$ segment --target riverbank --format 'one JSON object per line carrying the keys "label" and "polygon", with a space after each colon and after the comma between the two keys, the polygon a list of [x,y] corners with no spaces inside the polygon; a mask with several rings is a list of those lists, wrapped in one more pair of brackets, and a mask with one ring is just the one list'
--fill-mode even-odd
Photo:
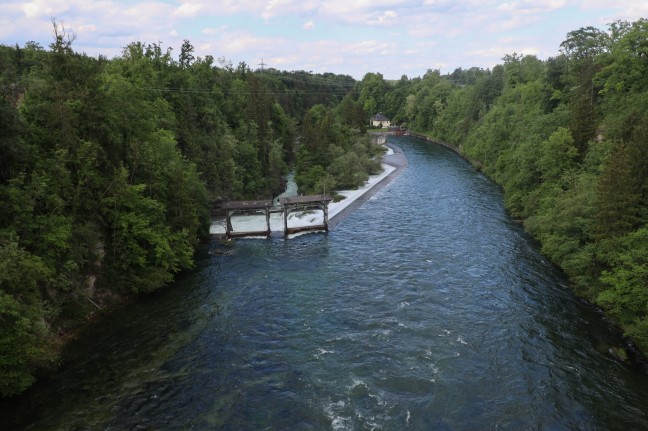
{"label": "riverbank", "polygon": [[443,146],[454,152],[475,166],[474,162],[468,158],[461,152],[459,148],[453,146],[445,142],[438,140],[426,135],[422,134],[416,132],[408,131],[408,136],[410,136],[433,143]]}
{"label": "riverbank", "polygon": [[[383,157],[382,165],[384,170],[379,174],[371,176],[364,186],[359,189],[336,191],[345,198],[337,202],[332,202],[328,204],[329,229],[333,229],[353,212],[378,192],[398,177],[407,166],[407,160],[401,149],[395,145],[387,143],[388,151]],[[234,216],[231,221],[235,231],[249,231],[260,230],[265,222],[264,216]],[[292,213],[289,217],[289,227],[303,227],[323,223],[323,215],[320,211],[313,213],[309,212],[303,213]],[[270,219],[270,231],[275,232],[283,232],[283,213],[272,213]],[[210,230],[211,235],[223,235],[225,231],[225,220],[219,219],[213,221]]]}
{"label": "riverbank", "polygon": [[[648,374],[648,352],[628,336],[624,336],[624,341],[622,345],[611,345],[601,346],[602,352],[619,361],[633,366],[645,373]],[[479,160],[473,159],[462,153],[460,147],[455,147],[447,143],[424,134],[408,131],[409,136],[442,146],[450,150],[458,155],[468,162],[478,171],[483,171],[483,163]],[[570,288],[577,295],[586,302],[602,316],[611,321],[620,334],[624,334],[626,330],[616,319],[610,319],[608,312],[604,309],[590,296],[589,296],[571,280]],[[531,234],[525,225],[526,219],[516,218],[509,212],[512,221],[522,226],[527,233]],[[545,253],[545,256],[551,260],[559,268],[564,271],[560,263],[552,259],[550,254]],[[490,179],[502,186],[493,176],[485,173]],[[542,240],[537,239],[542,244]]]}
{"label": "riverbank", "polygon": [[[386,145],[391,151],[383,157],[383,165],[384,169],[383,173],[370,180],[363,188],[354,191],[346,192],[339,192],[347,197],[339,203],[330,204],[329,211],[330,218],[329,223],[329,228],[333,229],[354,211],[361,206],[379,191],[397,178],[408,165],[407,159],[401,149],[397,146],[387,142]],[[339,209],[332,215],[331,210],[331,206],[340,204]]]}

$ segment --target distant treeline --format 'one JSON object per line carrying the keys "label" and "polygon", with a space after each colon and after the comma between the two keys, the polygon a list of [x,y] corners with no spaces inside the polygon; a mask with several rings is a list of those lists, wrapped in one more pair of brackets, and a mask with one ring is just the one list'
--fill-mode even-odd
{"label": "distant treeline", "polygon": [[303,72],[253,71],[244,63],[235,66],[223,59],[195,58],[193,46],[185,40],[177,57],[157,44],[131,43],[117,59],[94,58],[73,51],[74,36],[55,24],[53,43],[46,49],[31,41],[24,46],[0,46],[0,395],[18,394],[32,383],[38,371],[56,366],[60,346],[67,334],[82,322],[133,295],[153,291],[170,282],[176,273],[193,265],[194,246],[208,235],[210,205],[216,201],[267,198],[283,190],[283,176],[299,162],[298,126],[314,104],[325,113],[341,102],[356,82],[348,76]]}
{"label": "distant treeline", "polygon": [[605,32],[590,26],[568,33],[558,55],[543,61],[533,56],[508,55],[492,70],[458,69],[444,77],[432,69],[422,77],[387,83],[380,74],[367,74],[359,85],[357,98],[368,112],[382,111],[397,124],[406,123],[409,128],[454,146],[503,187],[507,206],[514,218],[524,219],[524,226],[542,243],[542,251],[564,270],[579,293],[601,307],[644,352],[648,354],[648,20],[642,19],[635,22],[613,22]]}

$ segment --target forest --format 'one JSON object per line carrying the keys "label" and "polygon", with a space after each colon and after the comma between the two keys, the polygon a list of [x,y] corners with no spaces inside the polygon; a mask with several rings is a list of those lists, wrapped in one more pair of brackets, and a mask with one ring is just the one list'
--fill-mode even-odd
{"label": "forest", "polygon": [[604,310],[641,352],[648,350],[648,20],[632,22],[615,21],[604,31],[588,26],[568,33],[556,56],[543,60],[531,55],[509,54],[493,69],[458,69],[444,76],[434,69],[419,77],[388,81],[379,73],[367,73],[361,81],[342,75],[250,69],[244,62],[235,66],[224,58],[196,57],[191,43],[185,40],[177,56],[160,44],[130,43],[118,58],[91,57],[73,50],[74,35],[54,23],[54,40],[47,49],[33,42],[20,46],[0,46],[0,396],[17,395],[58,364],[60,348],[78,327],[132,298],[167,286],[179,272],[192,268],[194,250],[208,235],[210,209],[221,200],[267,198],[283,190],[285,174],[293,169],[301,193],[313,193],[355,187],[380,170],[380,151],[365,137],[369,116],[381,110],[396,123],[455,148],[503,187],[508,211],[540,242],[543,252],[568,275],[576,292]]}
{"label": "forest", "polygon": [[[345,98],[356,82],[346,75],[251,70],[244,62],[235,66],[225,58],[196,57],[190,41],[185,41],[175,57],[172,48],[140,42],[129,43],[118,58],[95,58],[73,51],[75,35],[53,22],[53,41],[47,49],[32,41],[21,47],[0,45],[0,396],[13,396],[30,386],[37,377],[57,367],[60,349],[79,327],[133,298],[170,284],[176,274],[193,266],[193,253],[199,243],[209,238],[210,210],[222,200],[269,198],[283,191],[286,173],[296,166],[309,172],[330,167],[326,184],[349,185],[349,175],[358,182],[380,167],[364,136],[366,115],[358,103]],[[324,128],[333,142],[307,139]],[[350,173],[343,169],[345,156],[357,163]],[[319,184],[302,183],[299,191],[309,191]],[[314,156],[306,160],[307,147]]]}
{"label": "forest", "polygon": [[432,69],[421,77],[388,82],[378,73],[367,73],[358,87],[358,99],[367,111],[377,107],[395,122],[455,148],[503,187],[507,209],[541,244],[542,252],[567,273],[576,292],[598,306],[643,353],[648,352],[648,19],[634,22],[619,21],[609,24],[607,31],[586,27],[568,33],[556,56],[543,61],[531,55],[508,54],[491,71],[477,68],[459,69],[445,76]]}

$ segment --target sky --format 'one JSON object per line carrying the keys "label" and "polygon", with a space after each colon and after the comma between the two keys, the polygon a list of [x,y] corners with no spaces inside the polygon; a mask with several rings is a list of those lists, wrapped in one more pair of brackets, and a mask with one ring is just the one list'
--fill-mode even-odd
{"label": "sky", "polygon": [[507,54],[534,55],[543,60],[557,54],[568,32],[591,25],[605,31],[608,24],[616,20],[635,21],[648,15],[648,0],[417,0],[216,0],[0,0],[0,44],[24,46],[25,42],[34,41],[47,48],[53,39],[53,20],[76,37],[72,48],[92,56],[104,55],[109,58],[120,56],[124,47],[132,42],[161,43],[163,48],[171,47],[176,60],[184,39],[194,46],[196,56],[222,58],[234,64],[245,61],[251,69],[270,67],[282,70],[303,70],[318,73],[330,72],[349,75],[360,80],[367,72],[380,73],[387,79],[421,76],[431,69],[450,74],[456,68],[493,68]]}

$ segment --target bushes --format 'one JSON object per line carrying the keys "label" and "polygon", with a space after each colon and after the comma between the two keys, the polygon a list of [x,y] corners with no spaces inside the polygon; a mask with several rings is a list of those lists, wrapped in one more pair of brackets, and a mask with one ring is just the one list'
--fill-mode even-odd
{"label": "bushes", "polygon": [[380,173],[381,169],[380,157],[384,152],[384,146],[372,144],[370,139],[348,125],[341,122],[332,111],[320,105],[308,111],[303,122],[301,138],[297,155],[297,160],[295,180],[301,193],[312,194],[330,193],[332,190],[353,189],[360,187],[368,180],[369,176]]}

